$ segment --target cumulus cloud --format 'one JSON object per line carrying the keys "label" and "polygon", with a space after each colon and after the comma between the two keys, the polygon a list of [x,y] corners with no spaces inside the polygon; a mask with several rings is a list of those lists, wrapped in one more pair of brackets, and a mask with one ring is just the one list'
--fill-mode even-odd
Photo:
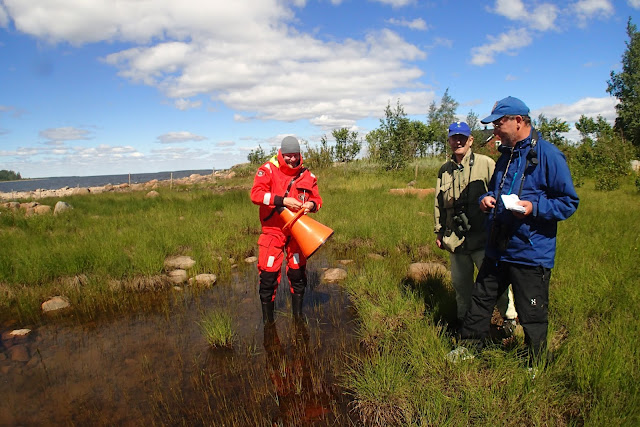
{"label": "cumulus cloud", "polygon": [[522,20],[527,18],[527,13],[524,4],[521,0],[496,0],[495,5],[491,10],[495,13],[505,17],[511,20]]}
{"label": "cumulus cloud", "polygon": [[419,18],[410,21],[405,19],[398,19],[392,18],[386,21],[389,23],[398,26],[406,27],[413,30],[419,30],[424,31],[428,29],[428,27],[426,23],[423,19]]}
{"label": "cumulus cloud", "polygon": [[628,0],[627,2],[629,6],[636,9],[640,9],[640,0]]}
{"label": "cumulus cloud", "polygon": [[608,18],[613,14],[614,8],[610,0],[579,0],[572,5],[572,10],[575,14],[580,25],[584,25],[589,19],[598,18]]}
{"label": "cumulus cloud", "polygon": [[[514,29],[496,36],[488,36],[489,43],[473,48],[471,52],[472,56],[471,63],[475,65],[486,65],[495,61],[495,56],[502,53],[511,54],[517,53],[520,49],[529,45],[533,42],[533,35],[555,29],[558,16],[560,12],[557,6],[551,3],[541,3],[536,5],[531,12],[527,10],[523,1],[519,0],[496,0],[493,8],[489,8],[490,11],[513,21],[517,21],[525,26],[525,28]],[[524,37],[518,40],[519,35]]]}
{"label": "cumulus cloud", "polygon": [[176,132],[171,132],[158,136],[158,142],[163,144],[180,143],[188,142],[193,141],[201,141],[207,139],[206,137],[194,134],[190,132],[186,131],[180,131]]}
{"label": "cumulus cloud", "polygon": [[473,48],[471,52],[472,56],[471,63],[475,65],[485,65],[495,62],[495,56],[501,53],[514,54],[520,49],[531,44],[533,40],[528,29],[521,28],[519,29],[514,29],[496,36],[488,36],[489,43],[485,45]]}
{"label": "cumulus cloud", "polygon": [[[377,101],[395,94],[404,100],[422,91],[418,83],[423,72],[411,62],[426,58],[426,53],[391,30],[374,31],[359,40],[326,41],[294,30],[290,25],[295,18],[292,3],[278,0],[237,0],[233,2],[204,2],[193,0],[146,2],[123,0],[114,5],[113,0],[93,0],[91,8],[83,7],[84,0],[67,0],[56,2],[41,0],[4,0],[5,7],[18,30],[51,43],[66,42],[77,45],[100,41],[122,41],[127,48],[105,55],[104,62],[117,68],[122,78],[154,87],[164,93],[179,110],[198,108],[203,104],[194,98],[204,95],[237,111],[236,120],[319,120],[329,114],[354,120],[379,114],[380,106]],[[420,18],[410,21],[393,21],[397,24],[420,30],[426,29],[426,23]],[[406,6],[414,0],[380,0],[394,7]],[[293,6],[305,6],[303,0]]]}
{"label": "cumulus cloud", "polygon": [[84,129],[72,127],[62,127],[60,128],[51,128],[43,130],[39,132],[40,137],[53,141],[61,141],[84,140],[88,140],[93,138],[90,131]]}
{"label": "cumulus cloud", "polygon": [[577,101],[572,104],[554,104],[532,112],[532,116],[536,117],[541,113],[550,118],[556,117],[571,123],[577,122],[581,115],[594,118],[599,115],[606,119],[611,123],[615,122],[616,114],[615,107],[619,101],[613,97],[605,97],[601,98],[587,97]]}
{"label": "cumulus cloud", "polygon": [[558,9],[555,5],[546,3],[548,4],[541,4],[535,8],[532,16],[533,22],[531,28],[540,31],[545,31],[550,30],[555,28],[555,23],[559,13]]}

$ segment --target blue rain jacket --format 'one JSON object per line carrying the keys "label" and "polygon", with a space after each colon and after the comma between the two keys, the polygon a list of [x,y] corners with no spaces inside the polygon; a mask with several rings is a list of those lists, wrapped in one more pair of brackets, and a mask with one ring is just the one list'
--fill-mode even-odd
{"label": "blue rain jacket", "polygon": [[[485,256],[501,261],[552,268],[554,264],[556,245],[557,223],[570,217],[577,209],[579,202],[564,154],[550,142],[543,140],[536,131],[531,131],[537,135],[537,141],[534,151],[537,155],[537,166],[527,156],[532,148],[531,136],[517,143],[513,148],[505,146],[498,147],[502,154],[496,164],[495,170],[489,185],[489,191],[480,197],[479,201],[488,196],[496,197],[496,206],[488,217],[487,226],[489,237]],[[532,202],[533,209],[532,214],[520,220],[510,211],[506,209],[499,195],[517,193],[520,199]],[[500,229],[507,249],[502,250],[493,238],[491,233],[498,233]]]}

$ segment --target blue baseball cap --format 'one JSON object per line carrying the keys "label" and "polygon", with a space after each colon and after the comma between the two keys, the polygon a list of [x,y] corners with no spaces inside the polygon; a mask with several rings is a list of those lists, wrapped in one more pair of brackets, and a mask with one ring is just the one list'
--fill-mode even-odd
{"label": "blue baseball cap", "polygon": [[454,122],[449,126],[448,135],[450,137],[453,135],[460,134],[468,137],[471,133],[471,131],[467,123],[463,122]]}
{"label": "blue baseball cap", "polygon": [[490,115],[487,117],[481,120],[481,123],[486,124],[496,121],[506,115],[513,115],[528,116],[530,111],[528,107],[520,99],[509,96],[496,102]]}

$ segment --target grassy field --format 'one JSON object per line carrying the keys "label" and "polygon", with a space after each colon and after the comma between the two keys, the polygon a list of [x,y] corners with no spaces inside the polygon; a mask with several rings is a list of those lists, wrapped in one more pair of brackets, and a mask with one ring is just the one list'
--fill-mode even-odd
{"label": "grassy field", "polygon": [[[433,231],[433,197],[391,195],[388,189],[405,187],[413,179],[420,188],[433,187],[439,160],[424,160],[402,172],[388,173],[363,162],[316,171],[325,207],[313,217],[336,231],[324,249],[336,259],[352,258],[357,266],[344,283],[360,319],[359,332],[363,351],[354,352],[342,380],[363,422],[375,425],[638,425],[640,421],[640,347],[637,340],[640,335],[640,258],[638,228],[640,221],[640,195],[630,179],[618,190],[609,193],[597,192],[590,181],[577,190],[581,200],[577,213],[559,225],[558,250],[551,280],[549,340],[556,359],[533,378],[517,355],[522,343],[505,348],[497,344],[475,359],[456,364],[447,363],[445,355],[456,343],[446,331],[445,321],[455,315],[453,292],[445,276],[437,276],[417,285],[406,280],[408,266],[414,262],[448,263],[448,255],[435,247]],[[13,319],[23,324],[41,322],[40,305],[49,295],[66,295],[72,302],[74,309],[87,318],[107,312],[138,309],[136,295],[113,286],[114,280],[124,283],[162,274],[164,259],[170,255],[189,255],[197,261],[193,273],[216,273],[222,282],[231,273],[230,258],[237,261],[255,253],[259,225],[255,207],[248,200],[252,171],[224,183],[236,189],[224,192],[218,183],[199,187],[159,188],[160,198],[147,200],[142,193],[117,193],[65,198],[75,208],[64,215],[28,217],[3,211],[0,217],[0,320]]]}

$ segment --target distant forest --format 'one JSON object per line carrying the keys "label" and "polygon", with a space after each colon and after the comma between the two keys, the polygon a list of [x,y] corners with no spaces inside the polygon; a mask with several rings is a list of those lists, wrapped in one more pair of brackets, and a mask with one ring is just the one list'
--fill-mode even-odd
{"label": "distant forest", "polygon": [[17,173],[13,171],[7,170],[0,170],[0,181],[6,181],[21,180],[22,178],[19,172]]}

